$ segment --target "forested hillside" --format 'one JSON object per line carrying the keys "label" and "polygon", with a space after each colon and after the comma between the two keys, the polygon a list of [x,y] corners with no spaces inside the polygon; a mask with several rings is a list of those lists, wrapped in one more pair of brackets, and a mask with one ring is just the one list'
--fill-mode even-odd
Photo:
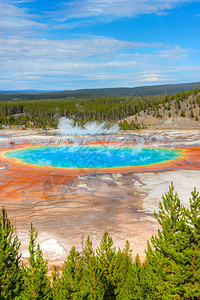
{"label": "forested hillside", "polygon": [[150,107],[139,112],[134,115],[128,117],[124,120],[123,124],[123,128],[129,128],[132,123],[137,124],[138,128],[144,127],[142,128],[154,127],[154,128],[158,126],[163,128],[164,126],[171,127],[176,127],[174,126],[183,127],[200,127],[200,95],[199,90],[197,90],[186,94],[182,92],[171,96],[169,101],[160,102],[160,104],[152,109],[151,107]]}
{"label": "forested hillside", "polygon": [[[120,88],[112,88],[90,89],[85,89],[74,91],[72,92],[78,92],[81,94],[95,95],[99,95],[116,96],[114,97],[121,96],[138,97],[163,95],[167,94],[171,95],[175,93],[179,93],[183,91],[188,91],[192,90],[196,87],[198,87],[200,83],[197,83],[193,82],[193,83],[171,84],[159,85],[149,86],[145,86],[129,88],[122,87]],[[71,91],[66,92],[71,94]]]}
{"label": "forested hillside", "polygon": [[20,244],[4,208],[0,215],[0,299],[4,300],[17,299],[53,299],[57,300],[74,299],[103,299],[107,300],[122,299],[200,299],[200,197],[195,188],[190,199],[190,205],[188,209],[182,206],[179,198],[172,184],[168,192],[163,196],[159,206],[159,213],[154,215],[161,227],[156,236],[152,236],[151,241],[147,246],[145,262],[141,262],[138,254],[132,253],[128,240],[123,249],[116,249],[108,232],[104,233],[100,244],[95,251],[92,246],[92,240],[88,237],[82,252],[77,251],[75,247],[72,247],[60,272],[55,268],[51,276],[48,275],[48,263],[44,260],[40,245],[36,243],[37,234],[32,224],[29,234],[30,239],[29,246],[29,261],[28,265],[21,264],[20,249]]}
{"label": "forested hillside", "polygon": [[168,94],[170,95],[184,91],[192,91],[195,87],[199,87],[200,83],[198,82],[193,82],[191,83],[171,84],[148,86],[144,86],[129,88],[124,87],[114,88],[85,89],[72,90],[58,91],[41,91],[37,90],[29,91],[0,91],[0,101],[7,101],[15,99],[27,100],[48,99],[71,98],[69,97],[78,98],[91,98],[100,96],[115,97],[136,97],[151,96],[164,95]]}
{"label": "forested hillside", "polygon": [[133,129],[142,128],[143,124],[136,119],[130,122],[124,121],[127,117],[136,115],[137,117],[140,112],[144,112],[155,115],[158,119],[162,117],[161,110],[168,111],[169,115],[172,106],[172,102],[175,102],[176,110],[177,114],[184,113],[182,112],[181,103],[192,95],[194,100],[188,105],[192,117],[193,106],[200,107],[200,96],[198,95],[200,89],[195,88],[194,90],[185,92],[177,93],[172,95],[158,96],[134,97],[105,97],[83,98],[52,99],[17,101],[12,101],[0,102],[0,125],[21,125],[25,128],[57,128],[59,118],[64,117],[72,119],[80,125],[83,125],[90,121],[100,122],[104,121],[110,124],[119,123],[121,129]]}

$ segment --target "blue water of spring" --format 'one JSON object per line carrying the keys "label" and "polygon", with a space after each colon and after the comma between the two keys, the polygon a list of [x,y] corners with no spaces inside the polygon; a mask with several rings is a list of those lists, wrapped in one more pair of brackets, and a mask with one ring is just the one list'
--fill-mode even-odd
{"label": "blue water of spring", "polygon": [[158,148],[137,146],[133,147],[96,146],[82,146],[78,145],[70,146],[63,145],[65,146],[49,146],[33,147],[10,151],[4,154],[7,158],[16,158],[25,163],[41,166],[46,166],[68,168],[76,169],[83,168],[114,168],[121,167],[142,166],[165,162],[171,159],[175,159],[179,157],[182,150],[170,148]]}

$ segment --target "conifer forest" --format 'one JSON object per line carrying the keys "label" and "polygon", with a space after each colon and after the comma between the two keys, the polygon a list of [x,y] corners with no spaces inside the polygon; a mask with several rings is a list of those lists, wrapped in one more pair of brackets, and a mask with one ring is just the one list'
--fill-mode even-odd
{"label": "conifer forest", "polygon": [[196,189],[192,190],[189,208],[183,207],[172,183],[168,192],[163,195],[159,205],[159,212],[154,215],[160,226],[157,235],[152,237],[147,244],[145,261],[141,262],[138,253],[132,253],[128,240],[123,249],[116,249],[109,232],[105,232],[97,249],[93,249],[92,240],[88,237],[81,252],[77,251],[75,245],[70,251],[61,269],[54,268],[52,275],[48,271],[48,263],[44,260],[41,248],[37,241],[37,232],[31,223],[29,234],[29,261],[26,266],[21,259],[20,250],[20,242],[15,234],[15,230],[8,217],[5,208],[2,208],[0,218],[0,299],[4,300],[17,299],[102,299],[167,299],[200,299],[200,196]]}
{"label": "conifer forest", "polygon": [[196,88],[191,91],[184,91],[170,95],[135,97],[111,97],[107,96],[103,97],[78,98],[48,99],[29,100],[7,101],[0,101],[0,129],[4,125],[10,126],[14,125],[19,126],[23,126],[23,129],[30,128],[40,128],[44,129],[49,128],[57,128],[59,118],[64,117],[73,119],[75,124],[82,126],[88,122],[105,122],[109,125],[118,123],[121,130],[130,130],[144,128],[143,124],[138,124],[136,120],[129,123],[124,119],[130,116],[136,115],[143,111],[158,118],[162,118],[160,110],[167,111],[171,114],[172,101],[175,101],[176,113],[184,115],[185,112],[181,110],[181,103],[189,98],[189,96],[193,96],[194,100],[189,102],[187,105],[191,115],[194,119],[193,110],[193,106],[200,107],[200,88]]}

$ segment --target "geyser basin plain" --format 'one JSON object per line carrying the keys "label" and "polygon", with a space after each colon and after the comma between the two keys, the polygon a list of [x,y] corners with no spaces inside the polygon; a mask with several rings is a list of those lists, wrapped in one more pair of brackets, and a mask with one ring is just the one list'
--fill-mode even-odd
{"label": "geyser basin plain", "polygon": [[74,169],[102,169],[126,167],[146,166],[166,162],[170,160],[177,159],[183,154],[183,150],[174,148],[146,147],[139,146],[131,147],[121,147],[100,145],[88,145],[84,146],[80,145],[72,145],[74,146],[64,145],[60,146],[55,145],[51,146],[43,146],[31,147],[15,150],[8,151],[4,153],[5,157],[16,159],[23,163],[41,166],[46,166],[63,168]]}

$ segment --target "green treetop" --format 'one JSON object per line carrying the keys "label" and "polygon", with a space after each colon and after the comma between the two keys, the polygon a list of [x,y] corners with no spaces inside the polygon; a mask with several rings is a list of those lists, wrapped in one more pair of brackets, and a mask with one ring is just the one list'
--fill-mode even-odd
{"label": "green treetop", "polygon": [[10,220],[8,219],[7,214],[4,208],[2,208],[0,216],[0,299],[4,300],[5,299],[9,299],[7,300],[13,299],[19,294],[21,281],[21,275],[19,266],[20,260],[20,256],[18,252],[19,250],[20,244],[18,240],[14,233],[14,227],[10,224]]}
{"label": "green treetop", "polygon": [[47,263],[43,258],[42,252],[38,243],[37,248],[35,242],[35,241],[37,237],[37,233],[34,228],[32,224],[31,223],[31,228],[29,232],[30,241],[29,244],[29,249],[28,247],[30,257],[29,258],[29,266],[23,266],[24,284],[23,286],[22,299],[40,300],[45,299],[43,300],[52,299],[51,294],[50,281],[47,275],[48,270]]}

